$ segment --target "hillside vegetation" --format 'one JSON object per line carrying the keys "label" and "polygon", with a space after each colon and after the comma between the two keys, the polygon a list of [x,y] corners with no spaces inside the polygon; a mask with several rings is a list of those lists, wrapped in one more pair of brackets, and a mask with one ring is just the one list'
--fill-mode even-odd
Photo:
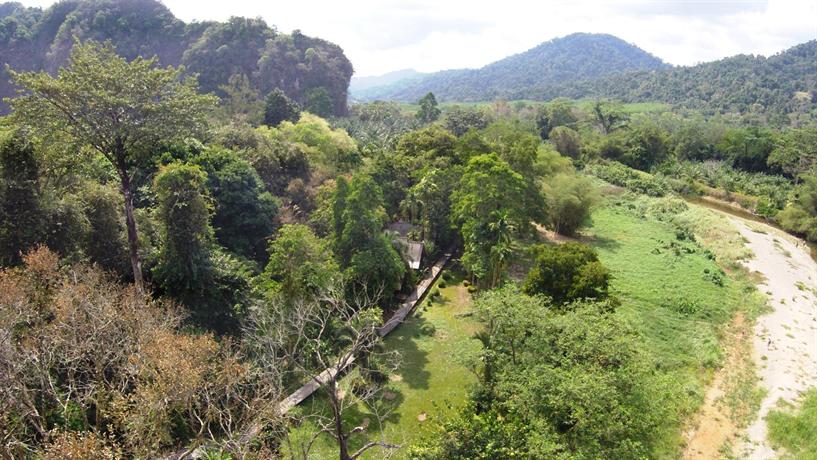
{"label": "hillside vegetation", "polygon": [[[264,95],[279,87],[291,98],[306,106],[324,91],[331,101],[330,114],[344,114],[346,110],[347,90],[353,68],[340,47],[324,40],[303,35],[297,30],[290,34],[281,33],[261,20],[234,17],[223,23],[206,22],[186,24],[178,19],[161,3],[155,0],[65,0],[45,9],[24,7],[18,3],[0,4],[0,98],[14,96],[14,89],[4,68],[6,64],[17,70],[43,70],[53,72],[65,63],[75,40],[112,40],[119,54],[127,58],[158,56],[161,65],[184,65],[189,74],[198,74],[202,91],[226,95],[222,86],[235,83],[231,78],[246,76],[254,92]],[[1,104],[0,111],[7,111],[7,106]]]}

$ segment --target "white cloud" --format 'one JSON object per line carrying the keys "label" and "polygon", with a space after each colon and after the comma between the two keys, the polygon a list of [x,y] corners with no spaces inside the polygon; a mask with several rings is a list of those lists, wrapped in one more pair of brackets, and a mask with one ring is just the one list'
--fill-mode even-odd
{"label": "white cloud", "polygon": [[[637,45],[672,64],[685,65],[716,59],[740,53],[769,55],[799,43],[817,38],[817,0],[616,0],[612,1],[588,0],[360,0],[353,1],[315,0],[297,2],[245,0],[211,2],[198,0],[165,0],[165,4],[182,20],[223,20],[232,15],[253,17],[260,16],[283,31],[301,29],[304,33],[328,39],[342,46],[355,67],[357,75],[372,75],[405,68],[413,68],[424,71],[481,66],[511,54],[521,52],[544,41],[574,32],[610,33]],[[45,6],[54,2],[47,0],[24,0],[25,4]]]}

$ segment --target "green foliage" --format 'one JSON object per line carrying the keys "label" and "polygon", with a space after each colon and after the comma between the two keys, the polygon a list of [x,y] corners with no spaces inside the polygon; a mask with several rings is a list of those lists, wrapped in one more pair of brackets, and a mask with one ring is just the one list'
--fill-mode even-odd
{"label": "green foliage", "polygon": [[345,129],[357,142],[364,156],[374,156],[378,153],[394,149],[397,142],[402,136],[415,128],[418,122],[417,118],[405,113],[398,104],[389,102],[377,101],[372,103],[352,105],[349,116],[334,120],[334,126]]}
{"label": "green foliage", "polygon": [[558,233],[570,236],[575,234],[580,227],[588,222],[593,207],[600,201],[600,197],[594,185],[590,179],[584,176],[563,173],[555,176],[547,181],[544,194],[547,198],[547,210],[549,223]]}
{"label": "green foliage", "polygon": [[801,399],[802,403],[799,408],[788,407],[772,411],[766,418],[769,428],[769,438],[777,445],[786,449],[786,453],[799,460],[814,460],[817,456],[817,390],[812,389],[804,394]]}
{"label": "green foliage", "polygon": [[734,167],[745,171],[754,172],[768,171],[767,161],[775,146],[774,134],[769,130],[755,127],[728,130],[717,145],[717,149],[721,152],[725,159],[731,162]]}
{"label": "green foliage", "polygon": [[135,222],[132,178],[146,169],[146,164],[150,165],[160,146],[173,144],[203,133],[206,127],[206,114],[216,103],[216,97],[197,94],[197,84],[194,78],[181,78],[182,69],[157,67],[157,60],[137,58],[129,62],[117,55],[111,43],[75,43],[67,66],[59,70],[56,78],[46,72],[11,73],[16,84],[28,91],[12,101],[15,122],[33,128],[35,132],[54,145],[63,142],[66,135],[80,145],[90,146],[105,158],[116,171],[124,198],[132,273],[139,290],[143,287]]}
{"label": "green foliage", "polygon": [[340,176],[337,181],[337,185],[331,200],[332,226],[334,230],[335,252],[341,266],[346,272],[353,284],[364,287],[370,295],[379,293],[388,301],[392,300],[394,289],[399,288],[406,270],[406,263],[383,232],[385,221],[382,193],[377,185],[370,177],[359,174],[354,176],[350,183]]}
{"label": "green foliage", "polygon": [[[249,134],[249,144],[244,147],[243,155],[253,166],[269,192],[275,196],[280,196],[284,195],[289,184],[294,180],[310,181],[310,166],[309,155],[311,151],[307,145],[288,139],[280,130],[263,127],[259,127]],[[224,146],[231,148],[230,144]]]}
{"label": "green foliage", "polygon": [[164,292],[179,300],[191,310],[193,323],[223,333],[236,331],[238,327],[238,316],[244,307],[244,297],[249,288],[249,270],[241,263],[215,246],[212,228],[209,223],[212,205],[206,187],[207,175],[199,166],[177,162],[163,167],[154,180],[158,204],[157,214],[160,225],[162,244],[157,266],[153,270],[153,274]]}
{"label": "green foliage", "polygon": [[623,111],[620,104],[612,101],[597,99],[592,107],[592,115],[597,126],[605,135],[609,135],[616,130],[623,127],[628,122],[628,117]]}
{"label": "green foliage", "polygon": [[794,195],[794,200],[782,211],[776,217],[784,229],[803,235],[811,241],[817,241],[817,176],[811,175],[801,175],[802,183],[795,188]]}
{"label": "green foliage", "polygon": [[[47,137],[66,132],[88,144],[108,158],[118,170],[130,170],[142,159],[155,154],[156,145],[171,143],[204,132],[206,112],[213,107],[216,100],[213,96],[197,95],[196,80],[182,77],[180,70],[172,68],[158,68],[156,59],[138,59],[129,62],[117,55],[112,45],[89,42],[75,45],[67,66],[60,70],[56,78],[45,72],[12,73],[14,82],[32,92],[12,100],[15,121],[35,128],[37,133]],[[104,110],[85,110],[91,106],[104,108],[110,112],[123,114],[112,119]],[[83,113],[82,117],[73,116],[77,113]]]}
{"label": "green foliage", "polygon": [[571,158],[575,160],[579,158],[582,148],[581,138],[577,132],[566,126],[557,126],[556,128],[552,129],[549,135],[549,140],[557,151],[562,155]]}
{"label": "green foliage", "polygon": [[525,179],[495,154],[472,156],[466,167],[458,187],[454,192],[451,199],[453,220],[460,226],[465,248],[462,260],[464,266],[479,279],[488,281],[489,285],[494,285],[499,281],[506,257],[510,249],[510,237],[514,231],[526,228],[530,225],[530,219],[524,206],[526,185]]}
{"label": "green foliage", "polygon": [[799,129],[791,129],[783,132],[773,151],[769,154],[767,162],[770,167],[779,169],[792,177],[796,177],[801,174],[813,169],[817,168],[817,129],[813,128],[801,128]]}
{"label": "green foliage", "polygon": [[544,295],[549,297],[558,305],[563,305],[570,302],[587,298],[602,300],[608,297],[608,287],[612,275],[601,263],[598,258],[598,254],[589,246],[579,243],[570,242],[560,245],[540,245],[535,250],[535,262],[524,283],[524,292],[530,295]]}
{"label": "green foliage", "polygon": [[420,108],[416,116],[421,123],[426,124],[436,121],[439,117],[441,112],[438,106],[436,98],[432,92],[430,92],[421,98],[418,103]]}
{"label": "green foliage", "polygon": [[269,260],[261,277],[264,283],[262,287],[264,292],[281,292],[286,298],[293,299],[304,298],[317,294],[320,289],[328,287],[331,281],[339,276],[339,268],[327,241],[318,238],[308,226],[296,224],[289,224],[281,227],[273,241],[269,245]]}
{"label": "green foliage", "polygon": [[318,87],[310,90],[306,93],[304,108],[309,112],[324,118],[331,116],[334,112],[333,102],[329,93],[325,87]]}
{"label": "green foliage", "polygon": [[265,101],[264,116],[264,124],[271,127],[277,126],[283,121],[287,121],[296,122],[300,116],[300,108],[297,103],[292,100],[281,90],[277,88],[268,94]]}
{"label": "green foliage", "polygon": [[[327,115],[345,115],[347,111],[348,87],[353,70],[352,65],[339,46],[321,39],[307,36],[295,29],[290,35],[279,34],[272,40],[268,40],[257,65],[257,83],[262,93],[266,94],[276,87],[281,88],[287,95],[309,111],[316,110],[317,115],[328,109]],[[309,98],[310,94],[318,106],[310,108]]]}
{"label": "green foliage", "polygon": [[234,121],[238,120],[255,125],[260,124],[265,116],[264,109],[264,103],[261,99],[261,95],[252,85],[247,75],[243,74],[240,75],[236,74],[231,76],[226,84],[219,86],[220,91],[224,93],[219,109],[220,118],[226,122]]}
{"label": "green foliage", "polygon": [[44,236],[46,221],[46,214],[40,203],[39,179],[39,167],[34,151],[34,146],[20,130],[0,138],[0,205],[0,266],[17,265],[21,263],[23,254],[33,248]]}
{"label": "green foliage", "polygon": [[442,157],[452,157],[457,140],[452,134],[452,132],[435,125],[409,132],[400,138],[396,147],[396,152],[415,158],[430,159]]}
{"label": "green foliage", "polygon": [[174,292],[195,291],[203,289],[208,280],[209,268],[209,251],[213,235],[209,222],[212,206],[206,187],[207,175],[199,166],[179,163],[173,163],[162,168],[154,181],[158,204],[158,218],[161,223],[163,245],[159,265],[155,271],[155,275],[167,290]]}
{"label": "green foliage", "polygon": [[633,168],[645,171],[649,171],[655,166],[660,164],[669,158],[668,139],[667,133],[658,126],[652,123],[645,122],[631,124],[626,134],[625,151],[623,155],[617,160]]}
{"label": "green foliage", "polygon": [[523,458],[642,458],[649,455],[654,444],[656,428],[664,424],[665,410],[660,401],[654,399],[661,391],[640,348],[637,335],[624,321],[606,311],[606,306],[591,303],[574,305],[570,313],[558,314],[548,311],[546,302],[505,289],[479,298],[476,306],[488,329],[480,337],[484,345],[481,386],[472,394],[472,403],[457,416],[447,421],[434,436],[412,451],[412,458],[425,459],[518,457]]}
{"label": "green foliage", "polygon": [[[129,60],[156,55],[163,65],[184,66],[189,75],[197,75],[203,90],[225,97],[225,114],[238,114],[257,120],[262,96],[279,87],[291,98],[303,105],[310,90],[321,87],[328,91],[332,115],[343,115],[346,111],[347,89],[353,68],[340,47],[323,40],[306,36],[296,30],[290,35],[280,33],[260,19],[232,17],[225,22],[195,22],[187,24],[179,20],[160,2],[153,0],[114,2],[103,0],[90,0],[81,2],[65,2],[45,10],[24,8],[15,9],[11,16],[0,21],[0,69],[7,63],[16,69],[57,69],[63,64],[76,39],[105,41],[110,39],[118,53]],[[4,70],[0,70],[0,97],[14,96],[16,90],[7,80]]]}
{"label": "green foliage", "polygon": [[480,130],[488,126],[491,120],[488,114],[483,110],[476,107],[458,106],[454,106],[446,110],[443,122],[445,128],[456,136],[461,136],[470,130]]}
{"label": "green foliage", "polygon": [[606,181],[637,193],[641,193],[651,196],[664,196],[672,191],[671,185],[663,178],[659,176],[654,176],[647,173],[630,168],[618,162],[594,162],[586,166],[584,171],[589,174],[600,178]]}
{"label": "green foliage", "polygon": [[127,275],[129,268],[127,252],[127,243],[125,239],[124,216],[122,210],[120,193],[111,185],[105,186],[89,182],[84,189],[81,196],[85,208],[85,212],[89,225],[86,240],[83,245],[85,253],[90,260],[106,270],[114,272],[120,275]]}
{"label": "green foliage", "polygon": [[[705,193],[724,199],[737,201],[743,206],[751,208],[757,213],[768,217],[772,217],[785,207],[794,188],[794,184],[784,176],[748,172],[734,168],[722,161],[709,161],[701,163],[686,161],[678,161],[664,164],[658,170],[665,176],[670,177],[693,183],[698,182],[719,190],[704,190]],[[742,195],[748,198],[743,200]]]}
{"label": "green foliage", "polygon": [[216,91],[234,75],[242,75],[251,76],[257,69],[257,65],[266,42],[275,37],[275,31],[269,28],[262,18],[249,18],[231,17],[227,22],[211,24],[190,46],[184,53],[181,63],[191,72],[198,74],[198,81],[204,91],[209,92]]}
{"label": "green foliage", "polygon": [[594,97],[614,98],[630,102],[663,102],[683,108],[701,111],[705,114],[743,114],[750,120],[767,120],[777,123],[787,124],[792,121],[813,118],[815,83],[810,77],[816,70],[817,42],[811,41],[796,46],[770,57],[747,55],[739,55],[701,64],[662,70],[646,70],[606,76],[591,80],[569,82],[559,85],[541,85],[533,89],[519,93],[519,97],[543,100],[564,97],[579,99]]}
{"label": "green foliage", "polygon": [[361,158],[355,141],[345,131],[338,129],[332,129],[327,121],[315,115],[303,113],[297,123],[285,121],[280,124],[278,129],[286,140],[302,144],[310,164],[324,168],[327,172],[332,173],[349,171],[360,164]]}
{"label": "green foliage", "polygon": [[259,261],[266,260],[266,240],[273,234],[279,203],[269,192],[264,191],[264,185],[252,165],[230,150],[215,148],[208,148],[194,158],[193,163],[201,167],[206,174],[206,186],[214,202],[212,222],[218,242],[226,248],[242,256]]}
{"label": "green foliage", "polygon": [[571,101],[563,98],[559,98],[539,107],[536,114],[535,123],[541,139],[546,140],[551,138],[551,131],[558,127],[575,128],[578,120],[574,111],[575,109]]}

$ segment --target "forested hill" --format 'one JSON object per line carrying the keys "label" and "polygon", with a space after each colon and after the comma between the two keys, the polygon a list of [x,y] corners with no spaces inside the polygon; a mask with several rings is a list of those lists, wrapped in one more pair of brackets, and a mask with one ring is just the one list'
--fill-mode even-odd
{"label": "forested hill", "polygon": [[[353,68],[339,46],[321,39],[308,37],[297,31],[284,35],[260,19],[232,18],[226,22],[196,22],[187,24],[177,18],[160,2],[153,0],[64,0],[47,9],[27,8],[17,3],[0,3],[0,98],[13,96],[15,92],[5,71],[6,63],[16,70],[46,70],[52,73],[64,63],[76,37],[81,40],[111,40],[120,55],[128,58],[157,56],[162,65],[184,65],[189,72],[198,73],[201,91],[222,93],[221,85],[227,85],[232,75],[246,75],[254,91],[263,96],[277,87],[304,106],[311,100],[327,102],[334,114],[344,114],[346,110],[347,91]],[[1,104],[0,113],[7,111],[6,104]]]}
{"label": "forested hill", "polygon": [[626,71],[663,69],[669,67],[658,58],[614,36],[603,34],[576,33],[562,38],[554,39],[522,53],[511,56],[478,69],[452,70],[434,73],[421,78],[406,79],[384,87],[373,88],[353,94],[354,98],[362,100],[382,99],[414,102],[430,91],[435,93],[438,99],[453,101],[482,101],[500,98],[515,98],[540,87],[577,81]]}
{"label": "forested hill", "polygon": [[817,98],[817,41],[810,41],[769,57],[745,55],[740,55],[689,67],[676,67],[662,72],[651,72],[645,71],[559,85],[544,85],[515,93],[511,97],[549,100],[556,97],[608,97],[630,102],[655,101],[666,102],[677,106],[717,113],[727,112],[806,113],[814,109]]}

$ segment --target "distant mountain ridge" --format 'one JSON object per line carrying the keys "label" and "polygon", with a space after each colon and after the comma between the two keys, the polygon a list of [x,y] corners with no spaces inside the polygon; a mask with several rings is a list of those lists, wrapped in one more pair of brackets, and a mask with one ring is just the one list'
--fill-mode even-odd
{"label": "distant mountain ridge", "polygon": [[[298,31],[288,34],[281,33],[258,18],[254,19],[234,17],[225,22],[194,22],[187,24],[175,17],[161,2],[154,0],[63,0],[46,9],[28,8],[18,3],[0,3],[0,99],[16,95],[5,70],[6,63],[16,70],[44,70],[53,72],[64,64],[76,37],[82,40],[112,40],[119,54],[129,59],[157,56],[162,65],[184,65],[189,72],[198,74],[202,91],[221,93],[221,86],[227,84],[233,75],[246,75],[252,88],[262,96],[278,87],[303,105],[311,97],[330,97],[334,114],[341,115],[346,112],[348,84],[354,69],[340,47],[322,39],[305,36]],[[7,108],[0,102],[0,114]]]}
{"label": "distant mountain ridge", "polygon": [[355,99],[355,94],[373,88],[390,85],[408,79],[415,78],[419,78],[428,74],[419,72],[413,69],[403,69],[376,76],[369,76],[359,77],[353,76],[350,82],[349,91],[351,99]]}
{"label": "distant mountain ridge", "polygon": [[[668,103],[678,107],[700,110],[711,113],[736,113],[801,114],[805,115],[817,109],[817,40],[812,40],[768,57],[749,55],[739,55],[687,67],[677,67],[663,71],[644,71],[613,75],[558,85],[544,85],[514,94],[513,98],[529,98],[547,100],[557,97],[581,98],[602,97],[618,99],[627,102],[655,101]],[[796,120],[780,120],[784,123]]]}
{"label": "distant mountain ridge", "polygon": [[466,69],[442,71],[415,78],[404,79],[385,85],[352,92],[355,99],[372,100],[381,99],[414,102],[428,92],[434,92],[439,100],[464,102],[490,100],[523,93],[530,88],[574,82],[626,71],[667,69],[671,67],[660,59],[635,46],[609,34],[577,33],[551,40],[522,53],[507,57],[478,69]]}

